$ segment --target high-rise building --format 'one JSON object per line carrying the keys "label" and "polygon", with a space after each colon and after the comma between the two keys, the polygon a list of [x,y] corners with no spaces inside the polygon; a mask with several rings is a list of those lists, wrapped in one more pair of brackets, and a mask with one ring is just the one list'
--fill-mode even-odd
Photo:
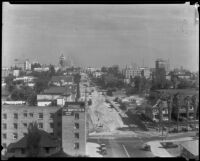
{"label": "high-rise building", "polygon": [[158,58],[155,62],[155,68],[158,69],[162,69],[160,68],[165,69],[167,75],[169,71],[169,60],[159,59]]}
{"label": "high-rise building", "polygon": [[59,59],[59,66],[62,68],[60,69],[65,69],[66,65],[66,60],[63,54],[62,54]]}
{"label": "high-rise building", "polygon": [[86,154],[86,121],[85,106],[83,102],[79,102],[81,103],[72,103],[68,104],[65,108],[64,106],[62,110],[63,111],[62,116],[62,147],[64,152],[68,154],[73,156],[84,155]]}

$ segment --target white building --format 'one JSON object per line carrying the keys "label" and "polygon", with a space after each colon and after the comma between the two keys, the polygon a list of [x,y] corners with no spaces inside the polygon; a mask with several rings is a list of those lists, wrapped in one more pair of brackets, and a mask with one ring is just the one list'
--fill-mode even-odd
{"label": "white building", "polygon": [[24,63],[25,69],[26,70],[31,70],[31,64],[28,59],[27,60],[26,59]]}
{"label": "white building", "polygon": [[127,67],[127,65],[125,69],[122,69],[122,73],[125,77],[126,79],[130,79],[131,77],[134,78],[136,76],[141,76],[141,69],[137,66],[133,66],[135,67],[131,66]]}
{"label": "white building", "polygon": [[32,76],[26,76],[22,77],[19,77],[14,79],[13,81],[17,81],[21,80],[25,83],[29,83],[34,82],[34,81],[36,78]]}
{"label": "white building", "polygon": [[19,77],[20,71],[21,70],[15,70],[17,69],[13,70],[13,76],[18,77]]}

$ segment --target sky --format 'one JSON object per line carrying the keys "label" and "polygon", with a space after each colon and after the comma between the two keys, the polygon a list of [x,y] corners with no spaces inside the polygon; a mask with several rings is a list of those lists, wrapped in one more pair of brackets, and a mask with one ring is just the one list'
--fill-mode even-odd
{"label": "sky", "polygon": [[148,67],[155,67],[155,60],[158,58],[169,59],[170,64],[170,68],[176,68],[181,66],[192,71],[198,71],[198,58],[197,27],[194,22],[195,11],[194,6],[187,4],[153,4],[149,5],[145,4],[131,5],[69,5],[15,5],[3,2],[2,54],[2,66],[11,66],[16,58],[23,60],[28,58],[31,61],[37,61],[44,64],[53,64],[57,65],[61,53],[66,57],[71,57],[75,65],[85,67],[95,67],[110,66],[117,64],[121,67],[135,63],[140,66],[144,65]]}

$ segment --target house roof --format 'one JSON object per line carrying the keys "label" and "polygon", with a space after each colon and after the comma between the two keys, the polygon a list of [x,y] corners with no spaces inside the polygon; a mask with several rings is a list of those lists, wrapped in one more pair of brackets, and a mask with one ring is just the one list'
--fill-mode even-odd
{"label": "house roof", "polygon": [[8,96],[9,95],[9,91],[4,87],[2,87],[2,89],[1,93],[2,91],[1,95],[4,96]]}
{"label": "house roof", "polygon": [[61,150],[49,156],[50,158],[53,157],[73,157],[67,154],[61,149]]}
{"label": "house roof", "polygon": [[[42,130],[39,130],[39,133],[41,137],[40,142],[40,147],[58,147],[60,144],[59,140],[53,136],[52,136],[48,133]],[[8,149],[12,149],[15,148],[13,149],[20,148],[26,148],[27,146],[27,140],[28,136],[27,135],[25,136],[17,142],[15,143],[11,143],[8,147]]]}
{"label": "house roof", "polygon": [[170,94],[175,94],[179,92],[181,94],[186,95],[190,95],[199,94],[199,91],[198,90],[190,89],[164,89],[160,90],[154,90],[157,92],[162,92]]}
{"label": "house roof", "polygon": [[45,89],[43,93],[46,94],[58,94],[67,95],[71,94],[71,90],[69,88],[65,87],[50,87],[49,89]]}
{"label": "house roof", "polygon": [[73,76],[53,76],[51,80],[51,82],[57,82],[63,80],[66,82],[73,82]]}
{"label": "house roof", "polygon": [[183,147],[188,151],[195,156],[199,156],[199,140],[193,140],[191,141],[187,141],[182,143],[181,146]]}

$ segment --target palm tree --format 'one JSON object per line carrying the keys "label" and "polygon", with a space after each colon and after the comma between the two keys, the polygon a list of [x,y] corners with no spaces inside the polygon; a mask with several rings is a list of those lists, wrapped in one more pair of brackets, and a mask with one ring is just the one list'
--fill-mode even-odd
{"label": "palm tree", "polygon": [[190,102],[190,97],[188,96],[187,95],[184,99],[186,106],[186,114],[187,126],[187,130],[189,128],[188,123],[189,114]]}
{"label": "palm tree", "polygon": [[170,127],[171,117],[172,109],[173,99],[173,95],[169,95],[167,99],[168,109],[168,131],[170,131]]}
{"label": "palm tree", "polygon": [[39,156],[40,148],[40,142],[41,138],[38,127],[37,123],[33,123],[35,124],[30,124],[28,128],[27,141],[27,147],[28,153],[28,157],[37,157]]}
{"label": "palm tree", "polygon": [[173,104],[173,108],[172,113],[174,117],[175,115],[177,122],[177,130],[178,132],[179,124],[179,115],[181,103],[181,97],[179,93],[177,93],[174,95]]}

